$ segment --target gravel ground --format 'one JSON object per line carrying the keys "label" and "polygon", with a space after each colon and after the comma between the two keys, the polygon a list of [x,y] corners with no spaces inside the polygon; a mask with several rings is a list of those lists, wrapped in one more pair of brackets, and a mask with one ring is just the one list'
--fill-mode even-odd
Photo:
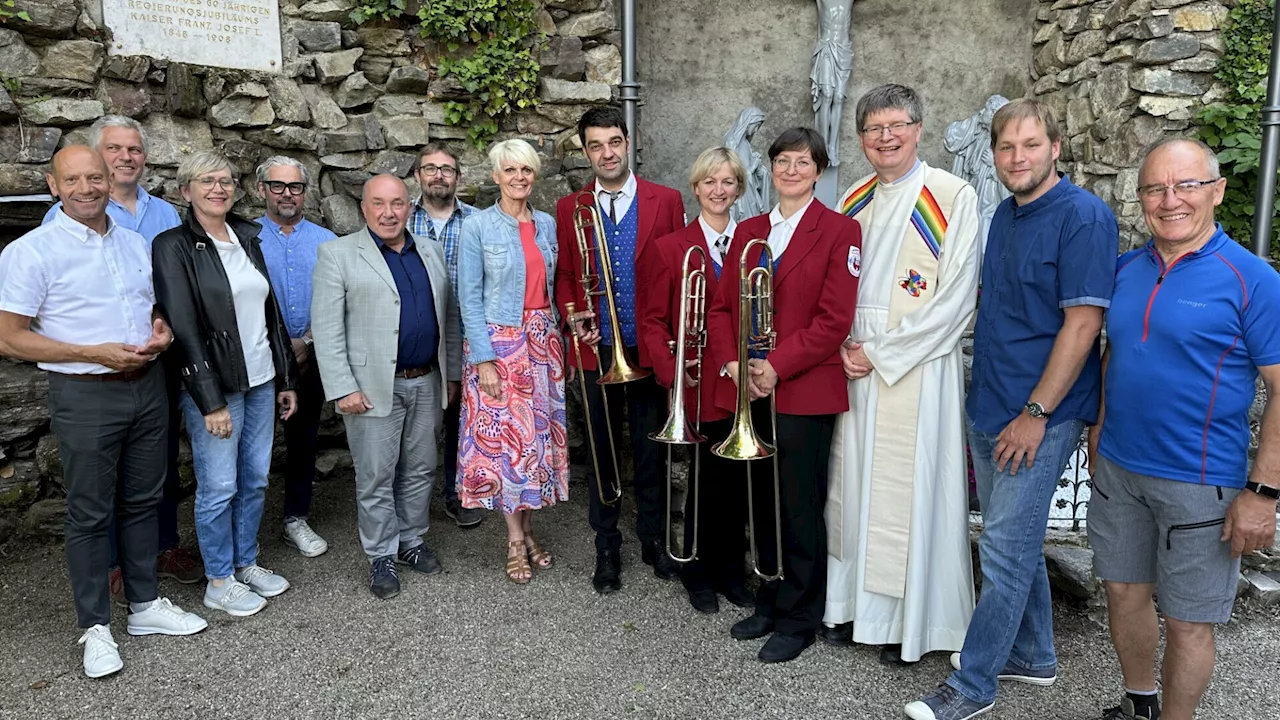
{"label": "gravel ground", "polygon": [[[586,522],[585,487],[575,481],[571,502],[535,515],[542,543],[556,556],[556,566],[525,587],[511,585],[502,574],[504,530],[497,516],[472,530],[459,530],[434,503],[429,543],[439,554],[446,573],[432,577],[403,575],[403,593],[392,601],[376,601],[366,589],[366,564],[356,536],[351,482],[337,479],[319,485],[311,524],[331,543],[326,556],[303,559],[279,540],[281,497],[274,483],[263,531],[262,563],[286,576],[294,586],[255,618],[233,619],[200,606],[202,587],[162,583],[162,595],[210,620],[209,630],[190,638],[128,637],[120,611],[112,623],[126,669],[109,679],[85,679],[62,547],[9,548],[0,561],[0,647],[7,657],[0,665],[0,718],[166,718],[902,718],[901,707],[946,678],[946,655],[937,652],[910,669],[879,666],[874,648],[838,649],[818,644],[795,662],[765,667],[754,658],[761,641],[739,643],[728,637],[728,627],[745,613],[729,605],[712,618],[693,613],[679,584],[659,581],[640,563],[638,548],[630,534],[624,547],[623,592],[598,598],[589,587],[595,554]],[[1059,682],[1052,688],[1004,687],[991,719],[1091,719],[1119,693],[1118,667],[1104,632],[1073,607],[1057,608]],[[1276,611],[1245,607],[1220,634],[1218,671],[1199,717],[1265,720],[1280,718],[1280,621]]]}

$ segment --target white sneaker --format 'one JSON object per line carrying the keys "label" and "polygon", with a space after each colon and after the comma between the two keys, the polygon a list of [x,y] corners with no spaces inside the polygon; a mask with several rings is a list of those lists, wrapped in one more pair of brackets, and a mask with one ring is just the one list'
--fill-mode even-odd
{"label": "white sneaker", "polygon": [[117,643],[113,640],[110,630],[107,626],[99,624],[88,628],[77,642],[84,645],[83,664],[85,674],[90,678],[100,678],[117,672],[122,669],[123,665],[118,649]]}
{"label": "white sneaker", "polygon": [[207,628],[207,622],[197,615],[184,611],[166,598],[158,598],[146,611],[130,613],[128,617],[127,633],[135,636],[157,634],[181,636],[195,634]]}
{"label": "white sneaker", "polygon": [[253,615],[265,608],[267,601],[244,584],[236,581],[234,577],[227,579],[222,587],[214,587],[211,582],[207,584],[202,604],[211,609],[220,610],[236,617],[245,617]]}
{"label": "white sneaker", "polygon": [[328,548],[326,541],[317,534],[309,526],[305,519],[300,518],[285,523],[282,537],[286,543],[297,548],[304,557],[316,557],[326,552]]}
{"label": "white sneaker", "polygon": [[234,576],[236,580],[248,586],[257,594],[265,598],[275,597],[285,592],[290,586],[287,580],[271,571],[255,564],[236,570]]}

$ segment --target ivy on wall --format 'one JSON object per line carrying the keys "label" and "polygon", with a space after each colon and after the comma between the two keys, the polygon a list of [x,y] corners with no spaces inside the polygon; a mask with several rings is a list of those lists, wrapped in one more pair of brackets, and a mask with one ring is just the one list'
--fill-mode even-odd
{"label": "ivy on wall", "polygon": [[[1225,52],[1215,77],[1228,87],[1228,95],[1223,101],[1205,107],[1196,116],[1197,136],[1217,152],[1222,174],[1227,178],[1226,194],[1217,215],[1226,231],[1239,242],[1250,243],[1256,197],[1261,144],[1260,116],[1265,97],[1276,0],[1240,0],[1230,14],[1223,36]],[[1280,256],[1280,222],[1276,222],[1272,239],[1272,257]]]}
{"label": "ivy on wall", "polygon": [[15,7],[15,0],[0,0],[0,23],[4,23],[9,19],[13,17],[17,17],[25,21],[30,22],[31,18],[25,10],[14,11],[11,9]]}
{"label": "ivy on wall", "polygon": [[[535,17],[538,6],[536,0],[426,0],[417,13],[420,36],[445,46],[449,53],[436,68],[440,77],[453,76],[468,94],[468,99],[445,101],[444,106],[446,124],[467,128],[469,140],[482,150],[498,131],[503,120],[514,110],[532,107],[537,101],[537,84],[540,68],[535,53],[546,38],[537,28]],[[406,0],[360,0],[350,15],[354,22],[361,23],[374,19],[388,21],[402,16]]]}

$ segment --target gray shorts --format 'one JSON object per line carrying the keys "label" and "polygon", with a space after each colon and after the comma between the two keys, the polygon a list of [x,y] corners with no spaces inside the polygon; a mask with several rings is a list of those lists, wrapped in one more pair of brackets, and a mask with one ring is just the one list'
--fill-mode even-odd
{"label": "gray shorts", "polygon": [[1240,560],[1231,558],[1231,544],[1220,539],[1227,510],[1240,490],[1163,479],[1130,472],[1101,456],[1093,479],[1087,518],[1088,537],[1094,554],[1094,571],[1099,579],[1121,583],[1154,584],[1161,612],[1170,618],[1193,623],[1225,623],[1230,619],[1236,592]]}

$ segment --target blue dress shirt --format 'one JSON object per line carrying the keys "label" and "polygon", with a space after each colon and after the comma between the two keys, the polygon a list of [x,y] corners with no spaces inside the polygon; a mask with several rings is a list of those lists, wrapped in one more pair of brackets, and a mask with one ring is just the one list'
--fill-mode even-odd
{"label": "blue dress shirt", "polygon": [[414,245],[414,237],[406,231],[406,241],[399,252],[387,247],[381,238],[370,230],[370,234],[377,245],[390,271],[400,296],[400,318],[398,338],[397,372],[424,367],[436,360],[440,336],[431,282],[425,266]]}
{"label": "blue dress shirt", "polygon": [[[181,224],[181,219],[176,209],[167,201],[151,195],[139,185],[137,191],[136,214],[132,213],[123,205],[111,198],[107,204],[107,213],[118,226],[137,232],[146,240],[148,249],[151,243],[158,234]],[[41,224],[47,224],[54,218],[63,204],[58,201],[47,213]]]}
{"label": "blue dress shirt", "polygon": [[335,233],[302,218],[288,235],[283,232],[280,225],[265,216],[256,220],[264,229],[258,237],[275,295],[291,338],[300,338],[310,329],[310,308],[312,293],[312,277],[319,245],[336,238]]}

